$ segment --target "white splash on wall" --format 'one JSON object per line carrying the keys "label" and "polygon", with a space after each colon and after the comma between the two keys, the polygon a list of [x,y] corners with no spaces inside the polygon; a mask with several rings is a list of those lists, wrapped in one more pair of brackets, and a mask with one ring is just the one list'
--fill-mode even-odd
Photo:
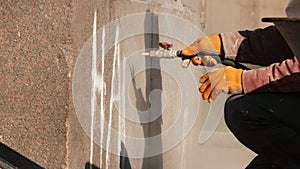
{"label": "white splash on wall", "polygon": [[104,119],[105,113],[104,115],[105,110],[104,105],[104,97],[106,89],[106,86],[104,80],[105,62],[105,32],[105,27],[103,27],[102,32],[102,42],[101,49],[102,47],[101,54],[102,61],[101,64],[101,75],[102,79],[101,84],[100,99],[101,97],[100,104],[100,167],[102,167],[102,163],[103,163],[102,159],[103,155],[103,149],[101,148],[103,145],[103,141],[104,123]]}
{"label": "white splash on wall", "polygon": [[[114,53],[112,69],[111,86],[111,94],[109,107],[108,128],[107,137],[106,150],[109,150],[110,146],[111,137],[112,119],[113,108],[114,98],[114,81],[116,70],[116,60],[119,48],[119,42],[118,44],[119,38],[119,25],[116,25],[115,42],[114,49]],[[110,161],[109,155],[109,151],[106,151],[106,169],[109,169]]]}
{"label": "white splash on wall", "polygon": [[[92,64],[91,75],[92,79],[91,88],[91,106],[90,110],[91,116],[91,120],[90,133],[91,137],[90,144],[90,162],[92,165],[93,161],[93,148],[94,128],[94,120],[96,104],[96,81],[97,71],[96,67],[97,61],[97,38],[96,34],[97,26],[97,11],[94,12],[93,32],[93,36],[92,53]],[[90,169],[92,169],[92,166],[90,166]]]}

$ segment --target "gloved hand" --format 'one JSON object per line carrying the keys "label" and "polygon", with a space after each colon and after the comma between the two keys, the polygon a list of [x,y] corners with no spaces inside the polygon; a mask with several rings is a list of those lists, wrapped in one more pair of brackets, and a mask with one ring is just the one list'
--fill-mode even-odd
{"label": "gloved hand", "polygon": [[[182,50],[182,54],[188,56],[190,56],[198,53],[207,51],[207,53],[218,53],[220,56],[221,52],[221,40],[219,35],[213,35],[211,36],[201,37],[199,38],[193,43],[188,47]],[[211,56],[207,55],[208,56],[204,56],[202,59],[199,57],[195,57],[191,60],[194,65],[198,66],[199,65],[212,67],[211,66],[217,65],[217,61],[213,58]]]}
{"label": "gloved hand", "polygon": [[243,70],[241,69],[237,69],[229,66],[225,66],[227,67],[218,68],[201,76],[199,80],[202,84],[199,90],[202,95],[203,100],[208,100],[209,103],[216,99],[217,96],[222,92],[229,94],[239,94],[243,93],[242,82],[241,77],[242,79],[242,74]]}

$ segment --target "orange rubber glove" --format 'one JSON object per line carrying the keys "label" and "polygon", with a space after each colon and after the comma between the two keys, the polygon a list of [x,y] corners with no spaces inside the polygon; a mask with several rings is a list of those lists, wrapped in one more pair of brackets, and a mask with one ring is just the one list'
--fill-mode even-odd
{"label": "orange rubber glove", "polygon": [[243,93],[242,82],[241,77],[242,79],[242,74],[243,70],[241,69],[237,69],[229,66],[225,66],[227,67],[218,68],[201,76],[199,80],[202,84],[199,90],[202,95],[203,100],[208,100],[209,103],[216,99],[217,96],[222,92],[229,94],[239,94]]}
{"label": "orange rubber glove", "polygon": [[[188,56],[196,54],[203,51],[214,51],[220,55],[221,53],[221,40],[219,35],[214,35],[210,36],[202,37],[199,38],[188,47],[182,50],[182,54]],[[208,66],[213,66],[217,64],[217,61],[210,56],[208,54],[206,57],[205,55],[202,59],[199,57],[195,57],[192,59],[192,63],[197,66],[197,65]]]}

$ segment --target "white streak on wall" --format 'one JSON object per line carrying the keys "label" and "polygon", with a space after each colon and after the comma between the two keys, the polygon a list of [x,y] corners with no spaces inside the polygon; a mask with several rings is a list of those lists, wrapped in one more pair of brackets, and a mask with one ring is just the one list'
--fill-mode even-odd
{"label": "white streak on wall", "polygon": [[[91,88],[91,113],[91,117],[90,136],[90,163],[93,164],[93,147],[94,129],[94,121],[96,97],[96,90],[95,90],[97,70],[96,71],[97,55],[97,48],[96,50],[97,42],[96,30],[97,28],[97,13],[95,10],[94,15],[93,32],[92,57],[92,64],[91,75],[92,79]],[[92,165],[91,164],[90,169],[92,169]]]}
{"label": "white streak on wall", "polygon": [[[117,54],[117,67],[118,83],[118,94],[116,96],[116,100],[117,98],[120,103],[121,91],[121,82],[120,61],[120,44],[118,43],[117,49],[118,47]],[[119,116],[118,120],[119,124],[118,125],[119,130],[117,131],[119,131],[118,146],[118,152],[121,152],[121,143],[122,139],[121,135],[124,133],[122,133],[123,127],[123,123],[122,119],[123,119],[121,115],[120,116],[121,112],[119,112]],[[121,107],[119,103],[119,105],[118,110],[121,111]]]}
{"label": "white streak on wall", "polygon": [[[122,79],[121,84],[122,82],[122,93],[120,97],[122,101],[122,104],[119,104],[123,107],[119,110],[123,111],[121,112],[123,115],[123,121],[122,125],[123,133],[121,134],[125,135],[123,137],[123,141],[126,146],[125,133],[126,135],[126,118],[125,120],[126,116],[126,111],[125,96],[126,89],[125,88],[126,85],[125,85],[127,82],[125,78],[126,76],[126,68],[127,64],[125,61],[123,64],[122,78],[120,79]],[[122,59],[125,60],[125,59],[126,58]]]}
{"label": "white streak on wall", "polygon": [[102,163],[103,151],[102,147],[103,145],[103,141],[104,123],[104,118],[105,116],[104,111],[105,113],[104,104],[104,93],[106,89],[105,88],[104,76],[105,66],[104,68],[105,62],[104,64],[105,60],[105,27],[103,27],[102,32],[102,44],[101,49],[102,47],[101,56],[102,60],[101,65],[101,75],[102,77],[101,86],[100,99],[101,97],[100,106],[100,168],[102,168]]}
{"label": "white streak on wall", "polygon": [[117,53],[119,49],[118,49],[119,31],[119,25],[116,26],[115,42],[114,55],[112,69],[111,87],[111,93],[109,109],[109,115],[108,126],[108,130],[106,148],[106,169],[109,169],[110,162],[109,155],[110,142],[112,121],[113,101],[114,103],[114,83],[115,73],[116,61]]}

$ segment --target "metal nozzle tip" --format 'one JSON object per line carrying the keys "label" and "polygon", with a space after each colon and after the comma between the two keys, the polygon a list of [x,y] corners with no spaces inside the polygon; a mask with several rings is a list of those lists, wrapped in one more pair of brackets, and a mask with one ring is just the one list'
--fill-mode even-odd
{"label": "metal nozzle tip", "polygon": [[149,52],[149,56],[151,57],[155,57],[156,55],[156,51],[152,50]]}

